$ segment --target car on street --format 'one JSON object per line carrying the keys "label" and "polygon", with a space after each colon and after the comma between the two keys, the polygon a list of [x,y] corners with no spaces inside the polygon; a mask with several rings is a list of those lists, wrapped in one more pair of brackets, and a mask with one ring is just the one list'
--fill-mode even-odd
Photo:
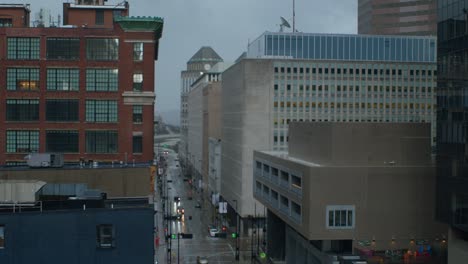
{"label": "car on street", "polygon": [[219,229],[218,229],[214,227],[210,227],[209,229],[209,233],[211,237],[216,237],[216,233],[217,234],[219,233]]}
{"label": "car on street", "polygon": [[179,206],[177,208],[177,213],[180,214],[184,214],[185,213],[185,209],[183,207]]}

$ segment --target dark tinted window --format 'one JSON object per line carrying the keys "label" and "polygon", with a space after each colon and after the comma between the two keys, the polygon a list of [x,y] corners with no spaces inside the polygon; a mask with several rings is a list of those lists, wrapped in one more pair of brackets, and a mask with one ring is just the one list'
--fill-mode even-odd
{"label": "dark tinted window", "polygon": [[54,60],[79,60],[79,52],[80,40],[77,38],[47,38],[47,59]]}
{"label": "dark tinted window", "polygon": [[118,60],[119,56],[118,57],[119,45],[119,39],[106,39],[95,38],[91,39],[87,39],[87,47],[86,45],[87,53],[87,60],[108,61],[113,61]]}
{"label": "dark tinted window", "polygon": [[19,99],[7,99],[6,118],[7,121],[39,121],[39,100]]}
{"label": "dark tinted window", "polygon": [[79,100],[56,100],[52,99],[46,101],[46,121],[79,121]]}
{"label": "dark tinted window", "polygon": [[46,131],[46,151],[49,152],[77,153],[79,148],[79,136],[78,131],[60,130],[54,131]]}
{"label": "dark tinted window", "polygon": [[118,147],[118,135],[117,131],[86,131],[86,153],[117,153]]}

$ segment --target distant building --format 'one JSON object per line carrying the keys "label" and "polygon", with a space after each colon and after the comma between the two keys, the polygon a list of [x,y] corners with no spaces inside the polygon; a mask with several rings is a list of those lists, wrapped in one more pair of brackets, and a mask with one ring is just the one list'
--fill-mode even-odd
{"label": "distant building", "polygon": [[146,162],[153,159],[154,79],[154,62],[158,56],[158,44],[162,33],[163,23],[162,18],[136,17],[128,17],[129,6],[127,1],[120,5],[104,5],[102,1],[83,1],[63,4],[63,27],[29,27],[29,7],[20,5],[0,5],[0,59],[0,81],[4,88],[0,94],[0,129],[0,144],[3,148],[0,152],[0,165],[22,164],[25,154],[31,152],[55,152],[64,153],[66,162],[78,162],[80,158],[97,161]]}
{"label": "distant building", "polygon": [[358,0],[358,34],[389,35],[428,35],[435,36],[437,32],[437,0],[413,1],[389,0],[384,1],[378,0]]}
{"label": "distant building", "polygon": [[195,158],[194,157],[194,153],[190,153],[188,149],[188,120],[189,116],[188,101],[188,94],[190,93],[192,84],[201,77],[201,75],[212,68],[216,64],[223,61],[221,57],[210,47],[204,46],[199,49],[191,58],[187,63],[187,69],[181,72],[181,113],[180,121],[181,137],[179,149],[180,160],[184,167],[188,169],[189,163],[193,166]]}
{"label": "distant building", "polygon": [[[238,211],[243,218],[254,214],[255,202],[250,193],[253,187],[251,183],[253,170],[252,157],[254,150],[268,150],[287,151],[289,138],[288,125],[294,121],[332,122],[431,123],[432,137],[435,137],[436,38],[432,37],[313,34],[305,33],[274,33],[266,32],[250,44],[246,56],[222,73],[222,129],[221,194],[231,205],[232,210],[235,206],[233,200],[238,200]],[[257,209],[263,207],[257,204]]]}
{"label": "distant building", "polygon": [[93,200],[77,199],[78,200],[54,201],[47,201],[10,205],[3,203],[0,209],[0,263],[17,264],[42,263],[58,264],[62,263],[85,264],[112,263],[154,263],[154,223],[153,206],[148,204],[148,199]]}
{"label": "distant building", "polygon": [[380,255],[385,257],[385,250],[400,250],[404,253],[417,251],[421,254],[430,254],[434,260],[441,260],[446,253],[446,226],[434,220],[435,164],[431,159],[430,136],[430,124],[340,123],[297,122],[290,124],[290,143],[289,152],[267,151],[255,151],[253,158],[254,165],[253,196],[268,209],[267,237],[268,256],[291,263],[308,263],[312,264],[327,263],[334,259],[340,260],[349,255],[355,255],[359,259]]}
{"label": "distant building", "polygon": [[21,28],[28,27],[30,23],[30,4],[0,4],[0,10],[3,12],[0,15],[0,27],[8,27]]}
{"label": "distant building", "polygon": [[468,147],[468,102],[467,98],[468,90],[468,63],[467,59],[468,49],[467,29],[468,13],[468,1],[456,0],[458,1],[438,0],[438,66],[439,72],[438,76],[437,95],[438,104],[437,111],[437,159],[438,165],[437,180],[437,219],[450,225],[448,239],[449,251],[448,264],[468,263]]}
{"label": "distant building", "polygon": [[[190,87],[190,91],[187,95],[187,106],[188,112],[187,121],[188,143],[188,153],[192,153],[189,161],[194,169],[196,182],[197,186],[210,191],[205,193],[207,196],[220,190],[215,188],[217,184],[213,180],[210,185],[210,177],[215,179],[220,172],[219,157],[215,158],[216,155],[220,155],[221,127],[221,87],[222,73],[228,65],[220,61],[210,69],[201,75]],[[210,148],[210,144],[215,144]],[[210,153],[210,150],[215,152]]]}

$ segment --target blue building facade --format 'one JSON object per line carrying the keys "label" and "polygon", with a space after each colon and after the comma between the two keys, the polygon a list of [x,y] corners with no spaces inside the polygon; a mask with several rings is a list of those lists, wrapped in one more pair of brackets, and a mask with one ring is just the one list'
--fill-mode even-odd
{"label": "blue building facade", "polygon": [[266,32],[249,44],[247,58],[278,57],[283,57],[293,59],[320,60],[355,61],[408,62],[416,63],[427,62],[436,63],[436,37],[406,36],[386,36],[364,35],[326,34],[300,33],[278,33]]}
{"label": "blue building facade", "polygon": [[73,210],[12,213],[0,213],[0,263],[11,264],[64,264],[104,264],[145,263],[150,264],[154,262],[153,232],[154,224],[153,208],[146,208],[90,209],[83,210],[82,208]]}

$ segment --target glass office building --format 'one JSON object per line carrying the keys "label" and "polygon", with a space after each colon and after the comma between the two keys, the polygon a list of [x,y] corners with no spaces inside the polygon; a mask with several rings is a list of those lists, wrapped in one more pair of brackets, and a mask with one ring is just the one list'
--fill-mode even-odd
{"label": "glass office building", "polygon": [[460,260],[452,263],[467,263],[466,252],[462,262],[458,251],[462,248],[468,253],[468,125],[468,19],[468,0],[453,1],[441,0],[438,3],[438,68],[439,74],[437,88],[437,161],[438,165],[437,198],[437,218],[451,226],[449,234],[449,247],[454,244],[459,245],[449,249],[449,261]]}
{"label": "glass office building", "polygon": [[354,61],[375,61],[398,62],[418,63],[422,62],[431,63],[436,63],[436,37],[390,36],[358,35],[313,34],[305,33],[276,33],[266,32],[250,44],[247,57],[252,58],[278,57],[294,59],[321,60]]}
{"label": "glass office building", "polygon": [[271,68],[266,70],[273,75],[271,88],[271,99],[273,150],[286,150],[288,139],[288,125],[290,121],[347,122],[399,122],[432,123],[432,140],[435,145],[435,122],[436,52],[436,41],[435,37],[344,35],[289,33],[271,33],[267,32],[250,44],[247,53],[247,59],[267,59],[272,61]]}

